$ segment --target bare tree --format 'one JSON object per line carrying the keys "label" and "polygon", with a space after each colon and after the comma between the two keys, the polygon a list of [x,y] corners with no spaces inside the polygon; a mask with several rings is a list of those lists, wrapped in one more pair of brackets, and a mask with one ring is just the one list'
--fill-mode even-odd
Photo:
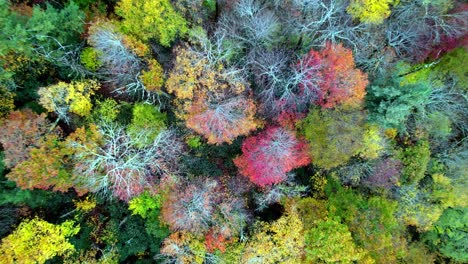
{"label": "bare tree", "polygon": [[144,132],[138,135],[131,137],[125,132],[124,128],[113,124],[102,124],[99,128],[99,132],[102,136],[103,140],[103,144],[86,144],[85,142],[73,141],[68,142],[69,146],[74,150],[74,159],[76,160],[75,173],[81,176],[81,182],[94,192],[100,193],[108,197],[112,194],[123,200],[127,200],[144,191],[144,189],[153,186],[156,182],[157,178],[165,175],[178,173],[178,160],[182,153],[183,147],[181,142],[177,138],[173,130],[164,130],[157,136],[151,145],[143,148],[137,148],[134,143],[139,140],[138,136],[145,137]]}
{"label": "bare tree", "polygon": [[161,96],[165,96],[165,94],[152,92],[146,89],[140,77],[141,72],[145,67],[144,62],[125,45],[124,36],[117,32],[109,25],[97,25],[93,26],[88,41],[98,52],[98,56],[103,65],[98,71],[97,76],[114,88],[114,92],[118,94],[126,94],[151,103],[158,102],[159,104],[163,103]]}

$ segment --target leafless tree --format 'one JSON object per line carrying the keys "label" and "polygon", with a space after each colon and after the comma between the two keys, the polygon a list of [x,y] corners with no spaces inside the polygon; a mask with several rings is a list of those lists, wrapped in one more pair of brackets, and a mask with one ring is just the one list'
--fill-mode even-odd
{"label": "leafless tree", "polygon": [[100,193],[109,198],[112,194],[123,200],[127,200],[141,192],[147,187],[154,185],[157,178],[163,175],[178,173],[178,160],[182,154],[183,150],[182,144],[176,137],[175,131],[171,130],[165,130],[160,133],[151,145],[143,148],[137,148],[134,142],[140,140],[138,136],[145,137],[144,131],[138,135],[131,137],[126,133],[123,127],[113,124],[101,124],[99,131],[103,137],[104,144],[94,147],[81,142],[73,141],[69,142],[69,146],[75,150],[74,159],[76,160],[75,173],[81,176],[84,185],[94,192]]}
{"label": "leafless tree", "polygon": [[105,82],[114,88],[114,92],[118,94],[126,94],[151,103],[156,103],[163,104],[162,98],[165,94],[152,92],[147,90],[140,78],[141,71],[144,69],[144,62],[125,45],[124,38],[121,34],[117,32],[110,26],[106,25],[102,26],[98,25],[93,27],[92,34],[88,37],[88,41],[98,52],[98,56],[103,65],[98,71],[98,76]]}

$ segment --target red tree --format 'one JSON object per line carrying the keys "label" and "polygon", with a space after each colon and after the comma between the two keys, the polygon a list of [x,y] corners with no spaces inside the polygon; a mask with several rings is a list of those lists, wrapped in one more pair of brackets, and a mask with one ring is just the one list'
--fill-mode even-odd
{"label": "red tree", "polygon": [[361,104],[365,94],[365,89],[368,83],[367,75],[355,67],[355,63],[351,50],[345,48],[340,44],[335,44],[327,43],[326,47],[320,52],[312,50],[298,63],[298,67],[307,71],[303,73],[304,78],[300,84],[301,91],[317,90],[318,86],[318,97],[315,103],[326,108],[331,108],[340,105],[356,107]]}
{"label": "red tree", "polygon": [[252,99],[242,95],[238,95],[233,97],[227,97],[222,94],[218,95],[213,94],[210,99],[206,96],[201,96],[194,101],[189,109],[189,114],[187,118],[186,125],[200,134],[206,137],[209,143],[222,144],[224,141],[229,143],[239,135],[246,135],[257,127],[259,123],[255,119],[256,107]]}
{"label": "red tree", "polygon": [[298,140],[293,132],[281,127],[271,127],[256,136],[250,137],[243,141],[242,150],[243,154],[235,159],[234,162],[239,169],[240,173],[248,178],[257,185],[262,187],[284,181],[287,177],[286,173],[296,168],[307,165],[310,161],[306,145],[302,140]]}

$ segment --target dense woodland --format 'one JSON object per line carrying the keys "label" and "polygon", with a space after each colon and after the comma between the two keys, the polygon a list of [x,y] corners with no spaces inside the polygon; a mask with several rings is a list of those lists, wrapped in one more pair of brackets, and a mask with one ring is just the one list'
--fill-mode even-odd
{"label": "dense woodland", "polygon": [[468,263],[468,100],[468,4],[454,0],[74,0],[0,0],[0,263],[386,263]]}

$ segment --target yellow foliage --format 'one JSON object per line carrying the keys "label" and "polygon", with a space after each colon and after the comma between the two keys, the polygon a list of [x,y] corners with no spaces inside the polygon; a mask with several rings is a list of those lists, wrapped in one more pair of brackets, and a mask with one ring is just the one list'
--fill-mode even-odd
{"label": "yellow foliage", "polygon": [[378,158],[380,154],[384,149],[384,142],[382,137],[381,136],[379,128],[377,125],[366,125],[366,129],[363,138],[363,146],[361,150],[359,151],[361,156],[364,158],[370,159],[374,159]]}
{"label": "yellow foliage", "polygon": [[348,13],[355,18],[364,23],[381,24],[391,13],[390,9],[390,5],[394,5],[398,4],[399,0],[351,0],[351,1],[347,9]]}
{"label": "yellow foliage", "polygon": [[21,223],[13,233],[3,239],[0,248],[0,263],[22,263],[26,264],[33,263],[44,263],[55,256],[60,256],[74,251],[74,246],[68,242],[67,237],[73,236],[79,232],[80,228],[75,226],[73,221],[67,221],[59,225],[52,224],[40,219],[36,218],[31,220],[27,220]]}
{"label": "yellow foliage", "polygon": [[162,87],[164,83],[164,74],[163,69],[159,63],[154,59],[149,59],[148,62],[148,68],[150,68],[146,71],[142,71],[141,79],[146,89],[153,92],[160,92]]}
{"label": "yellow foliage", "polygon": [[295,264],[300,262],[305,242],[304,241],[303,225],[296,210],[291,210],[290,212],[271,224],[261,222],[256,225],[255,230],[258,230],[247,244],[242,257],[242,263],[288,263]]}
{"label": "yellow foliage", "polygon": [[205,256],[206,252],[205,246],[202,238],[190,233],[179,232],[175,232],[165,239],[162,246],[161,251],[162,254],[168,256],[173,259],[175,263],[193,263],[200,264],[204,263]]}
{"label": "yellow foliage", "polygon": [[81,200],[74,200],[74,202],[76,209],[82,212],[88,212],[95,208],[97,204],[96,205],[96,201],[92,198],[90,200],[88,195],[85,200],[79,201]]}
{"label": "yellow foliage", "polygon": [[74,113],[80,116],[85,116],[90,114],[92,108],[91,97],[100,87],[98,83],[89,79],[88,81],[77,81],[70,83],[60,82],[57,84],[40,88],[38,92],[40,98],[39,102],[44,108],[50,112],[56,112],[60,115],[65,115],[67,111]]}
{"label": "yellow foliage", "polygon": [[210,63],[208,59],[195,50],[186,47],[177,49],[177,56],[175,66],[170,73],[166,83],[166,87],[168,91],[176,96],[175,103],[177,107],[176,112],[176,116],[186,121],[186,126],[192,129],[207,138],[209,143],[213,143],[220,144],[225,142],[230,143],[235,138],[240,135],[246,135],[251,131],[261,126],[261,122],[255,118],[256,108],[254,101],[247,96],[245,83],[241,80],[236,79],[226,73],[226,70],[221,62]]}
{"label": "yellow foliage", "polygon": [[116,7],[116,13],[124,18],[122,22],[122,30],[133,35],[144,41],[146,41],[153,38],[158,40],[161,45],[168,47],[173,40],[179,35],[184,35],[188,30],[185,19],[175,11],[169,0],[149,0],[145,1],[135,0],[121,0]]}
{"label": "yellow foliage", "polygon": [[0,118],[4,117],[10,112],[14,109],[14,94],[12,93],[4,87],[2,86],[0,86]]}

